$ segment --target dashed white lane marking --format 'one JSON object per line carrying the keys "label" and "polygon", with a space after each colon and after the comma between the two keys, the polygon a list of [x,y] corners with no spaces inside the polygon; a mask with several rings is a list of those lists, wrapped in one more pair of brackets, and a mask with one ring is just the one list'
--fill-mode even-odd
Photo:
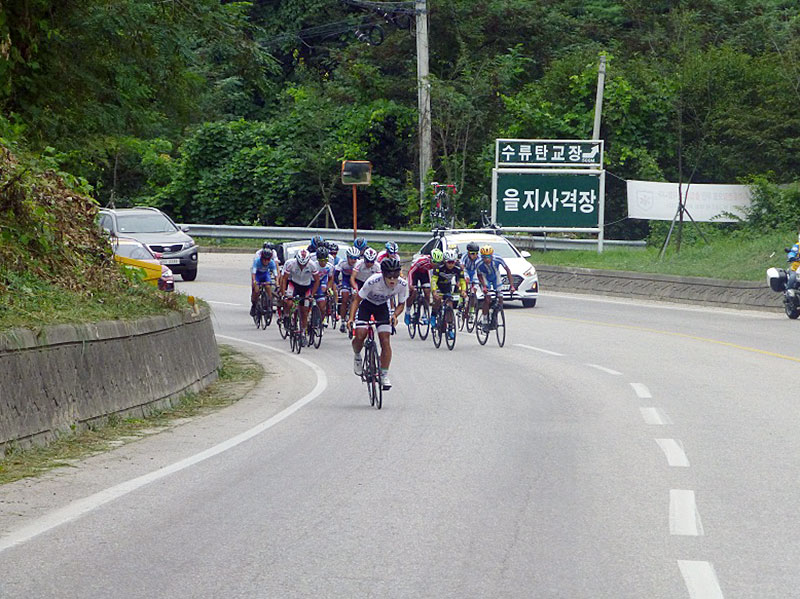
{"label": "dashed white lane marking", "polygon": [[652,398],[652,396],[647,386],[641,383],[630,383],[631,387],[632,387],[639,398],[643,399],[647,399]]}
{"label": "dashed white lane marking", "polygon": [[644,407],[639,409],[646,424],[653,425],[663,425],[672,424],[672,423],[668,416],[660,409],[653,407]]}
{"label": "dashed white lane marking", "polygon": [[669,515],[669,522],[670,534],[674,535],[693,536],[702,536],[704,533],[700,516],[696,506],[695,495],[694,491],[690,490],[674,490],[670,490]]}
{"label": "dashed white lane marking", "polygon": [[678,560],[678,564],[691,598],[692,599],[724,599],[713,565],[710,562],[700,561]]}
{"label": "dashed white lane marking", "polygon": [[527,345],[521,344],[515,344],[516,346],[551,355],[556,356],[564,356],[564,354],[548,350]]}
{"label": "dashed white lane marking", "polygon": [[690,465],[684,451],[679,442],[673,439],[655,439],[656,443],[660,446],[665,455],[669,466],[674,467],[689,467]]}
{"label": "dashed white lane marking", "polygon": [[621,376],[623,374],[619,372],[609,368],[594,364],[587,364],[587,366],[591,367],[611,375],[617,376]]}
{"label": "dashed white lane marking", "polygon": [[312,369],[316,375],[317,383],[310,393],[267,420],[246,431],[193,456],[184,459],[158,470],[119,484],[79,500],[43,516],[30,524],[8,534],[0,539],[0,553],[7,549],[26,542],[39,535],[68,522],[75,520],[103,505],[113,501],[146,485],[197,464],[239,445],[278,424],[318,397],[326,388],[328,383],[326,374],[320,367],[305,359],[280,349],[254,342],[221,335],[215,335],[219,338],[253,345],[290,356]]}
{"label": "dashed white lane marking", "polygon": [[244,304],[238,303],[234,303],[218,301],[205,300],[210,304],[226,305],[231,306],[241,306]]}

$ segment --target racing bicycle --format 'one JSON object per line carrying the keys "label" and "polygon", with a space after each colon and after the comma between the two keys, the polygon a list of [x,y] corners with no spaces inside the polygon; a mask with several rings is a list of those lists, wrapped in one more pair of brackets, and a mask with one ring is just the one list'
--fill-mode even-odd
{"label": "racing bicycle", "polygon": [[418,332],[420,340],[425,340],[429,334],[430,326],[429,322],[430,314],[430,309],[424,293],[424,287],[418,282],[415,288],[415,297],[409,312],[409,324],[407,325],[410,336],[413,340]]}
{"label": "racing bicycle", "polygon": [[440,347],[443,337],[449,350],[453,349],[455,345],[457,325],[455,311],[451,304],[456,297],[448,293],[446,294],[441,294],[441,303],[435,314],[435,325],[431,330],[431,337],[436,348]]}
{"label": "racing bicycle", "polygon": [[267,290],[267,283],[259,283],[259,291],[255,306],[255,314],[253,318],[257,328],[261,329],[265,329],[271,324],[273,311],[272,306],[272,301],[270,295]]}
{"label": "racing bicycle", "polygon": [[497,343],[502,348],[505,342],[506,333],[505,318],[502,304],[496,292],[487,290],[485,293],[489,294],[491,298],[487,322],[483,323],[481,320],[482,310],[478,307],[479,310],[475,327],[476,336],[481,345],[485,345],[491,330],[496,331]]}

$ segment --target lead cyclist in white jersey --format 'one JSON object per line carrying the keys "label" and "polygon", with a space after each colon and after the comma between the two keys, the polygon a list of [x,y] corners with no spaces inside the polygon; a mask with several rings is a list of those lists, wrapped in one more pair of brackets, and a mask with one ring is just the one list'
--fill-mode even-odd
{"label": "lead cyclist in white jersey", "polygon": [[[355,295],[352,303],[348,325],[352,328],[355,321],[355,330],[352,346],[354,354],[354,370],[357,375],[361,375],[363,364],[361,353],[367,334],[368,324],[372,316],[375,320],[381,349],[381,368],[384,391],[392,387],[388,376],[388,372],[392,356],[390,341],[392,327],[396,325],[398,317],[403,311],[408,294],[408,282],[400,277],[401,267],[399,260],[395,258],[385,258],[381,263],[381,273],[372,275]],[[390,317],[388,300],[393,297],[397,297],[397,306]],[[356,311],[358,316],[356,321]]]}

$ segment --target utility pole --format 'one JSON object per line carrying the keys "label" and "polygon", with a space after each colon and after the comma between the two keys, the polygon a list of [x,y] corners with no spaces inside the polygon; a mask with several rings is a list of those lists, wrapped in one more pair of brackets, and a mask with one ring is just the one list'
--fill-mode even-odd
{"label": "utility pole", "polygon": [[598,75],[598,83],[597,87],[595,111],[592,140],[600,140],[600,130],[605,76],[606,70],[606,56],[601,54]]}
{"label": "utility pole", "polygon": [[432,166],[431,131],[431,116],[428,41],[428,23],[427,0],[417,0],[415,4],[418,84],[419,136],[419,159],[420,179],[419,183],[420,199],[420,224],[423,220],[426,192],[426,177]]}

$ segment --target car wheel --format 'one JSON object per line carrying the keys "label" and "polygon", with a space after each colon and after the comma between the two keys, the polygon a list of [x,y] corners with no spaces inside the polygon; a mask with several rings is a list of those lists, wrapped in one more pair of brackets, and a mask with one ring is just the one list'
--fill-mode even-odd
{"label": "car wheel", "polygon": [[193,281],[196,279],[197,275],[197,269],[192,269],[194,270],[189,270],[181,272],[181,276],[184,281]]}
{"label": "car wheel", "polygon": [[535,306],[537,302],[537,298],[529,298],[527,299],[522,299],[522,301],[523,307],[530,308],[535,307]]}

